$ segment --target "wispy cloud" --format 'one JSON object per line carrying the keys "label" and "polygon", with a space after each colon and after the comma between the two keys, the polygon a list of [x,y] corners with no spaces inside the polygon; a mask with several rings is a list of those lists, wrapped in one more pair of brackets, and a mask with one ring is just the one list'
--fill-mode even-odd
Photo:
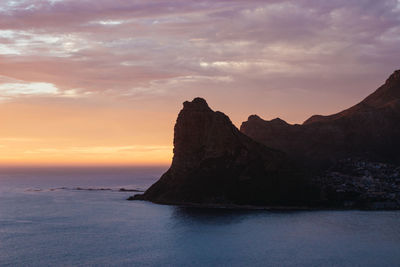
{"label": "wispy cloud", "polygon": [[[24,78],[33,82],[49,82],[62,90],[82,88],[88,91],[112,92],[116,94],[123,94],[138,87],[152,90],[151,83],[156,80],[193,76],[206,76],[210,77],[236,75],[244,82],[249,75],[261,81],[275,81],[285,75],[289,80],[306,78],[313,74],[345,76],[350,74],[379,73],[395,68],[399,59],[392,55],[399,48],[400,14],[397,0],[374,1],[363,0],[319,2],[310,0],[290,1],[169,1],[96,1],[95,5],[90,1],[58,1],[28,0],[24,1],[8,1],[1,12],[0,23],[1,52],[2,56],[1,74],[18,79]],[[260,82],[259,87],[267,88]]]}
{"label": "wispy cloud", "polygon": [[70,98],[81,97],[88,94],[80,94],[78,89],[71,89],[61,90],[51,83],[43,82],[27,82],[2,76],[0,76],[0,100],[11,100],[16,98],[27,97],[72,97]]}
{"label": "wispy cloud", "polygon": [[[0,36],[5,40],[0,49],[3,55],[18,55],[18,58],[3,58],[7,65],[17,64],[21,67],[39,64],[38,76],[48,73],[48,68],[39,68],[44,65],[52,67],[54,76],[73,77],[77,82],[86,86],[88,90],[98,90],[115,89],[128,90],[139,83],[147,84],[155,79],[194,75],[208,75],[212,77],[214,72],[235,73],[239,66],[250,65],[255,66],[249,72],[257,70],[262,76],[265,69],[273,69],[275,65],[289,74],[302,63],[308,71],[326,73],[333,70],[340,75],[337,64],[350,66],[341,72],[374,71],[384,65],[395,65],[395,60],[387,60],[399,44],[400,16],[397,0],[374,1],[364,0],[343,1],[339,0],[326,2],[306,0],[296,1],[160,1],[96,1],[95,5],[90,1],[50,1],[28,0],[19,2],[11,1],[3,9],[0,21]],[[231,62],[212,72],[199,67],[199,62]],[[56,87],[72,86],[59,77]],[[363,62],[368,60],[373,63],[367,68]],[[68,69],[59,66],[54,68],[58,64],[65,64]],[[19,75],[8,71],[7,75],[14,76]],[[62,61],[56,57],[66,57]],[[332,66],[326,67],[327,61]]]}
{"label": "wispy cloud", "polygon": [[53,84],[47,83],[5,83],[0,85],[0,95],[7,96],[31,95],[53,94],[52,95],[58,94],[58,90]]}

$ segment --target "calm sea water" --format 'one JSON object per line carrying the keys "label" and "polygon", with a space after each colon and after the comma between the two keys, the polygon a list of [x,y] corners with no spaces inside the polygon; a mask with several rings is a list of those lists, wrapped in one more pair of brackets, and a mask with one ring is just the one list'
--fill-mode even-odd
{"label": "calm sea water", "polygon": [[92,191],[57,189],[61,187],[106,188],[138,188],[145,189],[155,181],[165,169],[161,168],[102,168],[26,169],[0,169],[0,266],[400,266],[400,212],[394,211],[376,212],[354,211],[318,211],[282,212],[186,208],[158,205],[145,202],[132,202],[124,200],[133,193],[111,191]]}

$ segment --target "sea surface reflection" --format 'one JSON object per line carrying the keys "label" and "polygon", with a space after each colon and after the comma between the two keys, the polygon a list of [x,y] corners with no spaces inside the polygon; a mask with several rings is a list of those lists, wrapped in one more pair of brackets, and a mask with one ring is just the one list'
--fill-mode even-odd
{"label": "sea surface reflection", "polygon": [[51,189],[66,187],[105,188],[146,188],[157,179],[164,169],[91,169],[78,170],[0,170],[0,266],[400,266],[400,211],[371,212],[359,211],[275,211],[185,207],[158,205],[141,201],[125,201],[131,192]]}

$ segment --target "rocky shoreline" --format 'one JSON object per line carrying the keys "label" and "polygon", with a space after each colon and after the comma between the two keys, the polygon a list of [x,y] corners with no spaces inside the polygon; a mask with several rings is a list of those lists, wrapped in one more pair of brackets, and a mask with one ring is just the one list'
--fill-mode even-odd
{"label": "rocky shoreline", "polygon": [[[170,205],[185,207],[221,209],[239,209],[281,211],[329,210],[400,210],[400,166],[387,163],[373,162],[360,159],[347,158],[338,162],[328,170],[324,174],[314,178],[314,183],[319,185],[321,189],[322,201],[312,206],[287,206],[241,205],[230,203],[219,204],[213,203],[203,203],[156,201],[150,201],[157,204]],[[128,198],[127,200],[142,200],[139,194]]]}

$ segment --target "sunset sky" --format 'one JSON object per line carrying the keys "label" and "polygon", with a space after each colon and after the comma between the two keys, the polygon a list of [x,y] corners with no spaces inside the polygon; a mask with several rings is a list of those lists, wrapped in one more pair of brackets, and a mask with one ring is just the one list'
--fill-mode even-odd
{"label": "sunset sky", "polygon": [[90,165],[94,164],[117,165],[169,164],[172,156],[173,126],[183,101],[199,96],[206,98],[211,107],[227,114],[238,127],[250,114],[257,114],[265,119],[279,117],[291,123],[301,123],[311,115],[333,113],[356,103],[373,91],[396,69],[400,69],[400,0],[294,0],[290,1],[256,0],[67,0],[0,0],[0,165]]}

